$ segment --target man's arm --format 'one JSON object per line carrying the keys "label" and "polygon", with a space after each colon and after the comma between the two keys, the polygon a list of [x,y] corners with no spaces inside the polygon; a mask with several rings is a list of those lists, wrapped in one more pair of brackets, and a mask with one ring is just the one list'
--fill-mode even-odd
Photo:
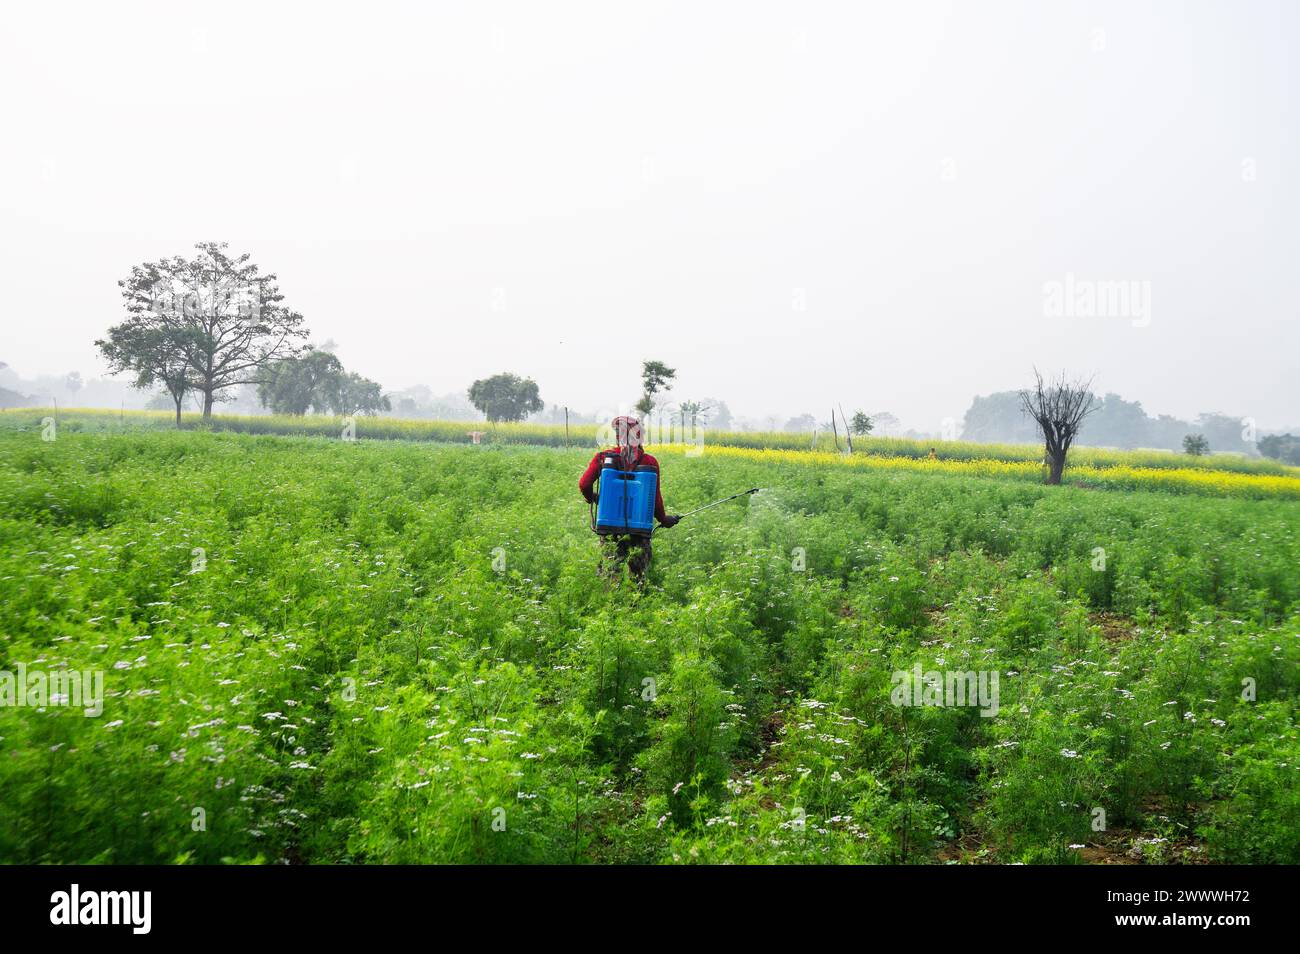
{"label": "man's arm", "polygon": [[594,485],[600,474],[603,452],[597,452],[580,478],[578,485],[583,497],[590,503],[595,499],[594,492]]}

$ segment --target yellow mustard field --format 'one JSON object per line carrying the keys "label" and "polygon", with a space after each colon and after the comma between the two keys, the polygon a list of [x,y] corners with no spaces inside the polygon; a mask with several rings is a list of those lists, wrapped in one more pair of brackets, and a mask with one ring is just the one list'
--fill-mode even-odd
{"label": "yellow mustard field", "polygon": [[[1064,479],[1066,485],[1112,489],[1145,490],[1260,499],[1300,499],[1300,477],[1255,474],[1188,468],[1162,468],[1121,465],[1100,467],[1084,464],[1067,468]],[[931,459],[894,456],[847,455],[830,452],[707,446],[701,450],[680,445],[665,445],[654,448],[655,453],[687,456],[693,452],[709,456],[776,463],[833,465],[877,470],[1019,480],[1041,482],[1043,475],[1042,465],[1032,461]]]}

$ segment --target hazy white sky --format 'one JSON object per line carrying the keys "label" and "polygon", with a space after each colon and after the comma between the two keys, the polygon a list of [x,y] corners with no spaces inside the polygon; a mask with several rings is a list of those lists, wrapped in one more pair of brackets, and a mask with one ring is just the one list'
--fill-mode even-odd
{"label": "hazy white sky", "polygon": [[[972,395],[1022,385],[1033,365],[1097,373],[1097,387],[1142,400],[1152,414],[1219,410],[1281,425],[1299,420],[1300,123],[1294,50],[1300,37],[1300,4],[1281,2],[895,3],[413,4],[9,4],[0,38],[0,357],[24,374],[104,371],[91,342],[122,315],[117,283],[135,262],[189,252],[196,240],[224,240],[278,275],[288,303],[304,313],[316,339],[335,338],[343,363],[393,389],[422,382],[443,393],[502,369],[535,377],[545,400],[590,410],[635,400],[640,361],[656,357],[680,369],[677,396],[720,396],[740,415],[824,413],[831,402],[894,413],[927,431],[966,410]],[[1048,317],[1043,283],[1149,281],[1150,317]]]}

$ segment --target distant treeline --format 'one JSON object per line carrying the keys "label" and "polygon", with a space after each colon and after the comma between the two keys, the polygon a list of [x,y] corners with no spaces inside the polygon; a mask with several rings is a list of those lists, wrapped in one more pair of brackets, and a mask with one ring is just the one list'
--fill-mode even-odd
{"label": "distant treeline", "polygon": [[[1128,401],[1113,392],[1098,399],[1098,409],[1088,416],[1082,426],[1078,440],[1081,445],[1124,449],[1149,448],[1181,450],[1186,434],[1200,434],[1207,438],[1212,452],[1232,452],[1253,455],[1257,452],[1251,431],[1253,425],[1249,419],[1218,413],[1202,413],[1193,423],[1168,415],[1148,416],[1139,401]],[[1022,413],[1018,391],[1006,391],[975,398],[965,416],[961,436],[966,441],[1026,443],[1036,442],[1040,436],[1033,421]]]}

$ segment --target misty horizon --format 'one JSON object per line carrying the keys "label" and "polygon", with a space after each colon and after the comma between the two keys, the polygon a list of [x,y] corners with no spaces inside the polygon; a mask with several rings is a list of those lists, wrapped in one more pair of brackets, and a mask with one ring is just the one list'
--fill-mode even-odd
{"label": "misty horizon", "polygon": [[[105,374],[93,342],[124,315],[117,285],[137,263],[191,253],[196,241],[222,240],[273,274],[317,341],[335,340],[344,365],[396,391],[422,384],[444,395],[501,370],[536,379],[544,401],[594,413],[631,406],[642,360],[659,359],[678,369],[675,398],[721,398],[739,418],[827,416],[831,406],[896,413],[904,428],[936,432],[980,395],[1026,386],[1034,368],[1095,377],[1095,387],[1185,420],[1215,410],[1279,429],[1296,423],[1296,244],[1300,193],[1284,162],[1300,145],[1289,102],[1287,33],[1300,14],[1283,3],[1180,6],[1178,19],[1126,4],[1038,6],[1006,2],[971,9],[945,4],[810,11],[747,7],[744,18],[683,6],[627,12],[597,6],[450,11],[379,7],[365,18],[256,9],[262,25],[159,6],[126,12],[87,6],[75,17],[24,7],[0,42],[7,89],[24,91],[0,106],[12,146],[0,163],[5,330],[0,357],[23,377]],[[190,148],[172,118],[187,109],[217,144]]]}

